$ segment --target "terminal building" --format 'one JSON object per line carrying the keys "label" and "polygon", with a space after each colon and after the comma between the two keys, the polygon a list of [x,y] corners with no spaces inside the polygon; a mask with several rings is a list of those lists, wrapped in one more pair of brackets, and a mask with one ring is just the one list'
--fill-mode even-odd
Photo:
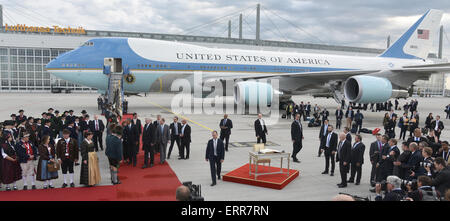
{"label": "terminal building", "polygon": [[[0,6],[0,20],[1,24],[0,37],[0,92],[49,92],[59,90],[69,92],[96,92],[96,89],[73,84],[50,75],[45,69],[46,64],[59,55],[80,46],[89,39],[103,37],[125,37],[154,39],[185,42],[209,47],[232,48],[263,50],[285,51],[349,55],[370,56],[375,56],[382,53],[384,49],[379,49],[328,45],[251,39],[182,35],[151,33],[126,32],[91,30],[86,30],[81,27],[61,27],[57,26],[45,27],[28,26],[24,24],[4,24],[2,17],[2,6]],[[432,77],[427,81],[417,81],[414,89],[415,93],[425,92],[431,95],[443,95],[445,80],[445,74],[440,74]],[[435,55],[430,55],[438,61],[443,62]]]}

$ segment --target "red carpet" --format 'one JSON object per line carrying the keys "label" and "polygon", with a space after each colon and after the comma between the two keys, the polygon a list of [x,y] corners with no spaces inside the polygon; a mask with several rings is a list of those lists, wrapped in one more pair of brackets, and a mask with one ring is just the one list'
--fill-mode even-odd
{"label": "red carpet", "polygon": [[[151,168],[141,169],[144,154],[142,152],[138,156],[138,166],[134,167],[126,165],[121,165],[119,172],[119,178],[123,184],[112,186],[84,187],[64,188],[30,190],[22,191],[24,190],[5,192],[7,191],[0,191],[0,201],[175,201],[175,196],[176,188],[181,185],[180,181],[167,163],[163,165],[159,165],[159,156],[155,156],[155,162],[158,162]],[[75,174],[75,182],[79,181],[79,174]],[[37,182],[38,187],[42,186],[42,182]],[[59,176],[62,176],[61,171]]]}
{"label": "red carpet", "polygon": [[[285,174],[281,174],[259,175],[255,181],[254,175],[249,176],[249,165],[248,163],[224,175],[223,176],[223,180],[226,181],[245,184],[263,187],[277,189],[282,189],[298,176],[300,171],[291,169],[289,170],[290,174],[289,175]],[[280,171],[280,168],[260,165],[258,167],[258,171],[263,172],[276,172]],[[288,172],[287,168],[283,168],[283,172]],[[256,169],[252,165],[252,173]]]}
{"label": "red carpet", "polygon": [[[22,191],[24,190],[5,192],[7,191],[0,191],[0,201],[175,201],[176,188],[182,184],[166,161],[163,165],[159,164],[159,155],[155,155],[155,165],[151,168],[141,169],[144,161],[144,154],[141,146],[138,156],[138,163],[136,167],[125,165],[121,165],[119,172],[119,178],[123,184],[111,186],[86,187],[64,188],[30,190]],[[79,181],[79,174],[75,174],[75,183]],[[39,188],[42,186],[42,182],[37,182]],[[104,152],[97,152],[100,154],[104,154]],[[62,176],[61,171],[58,176]],[[74,184],[78,187],[78,183]]]}

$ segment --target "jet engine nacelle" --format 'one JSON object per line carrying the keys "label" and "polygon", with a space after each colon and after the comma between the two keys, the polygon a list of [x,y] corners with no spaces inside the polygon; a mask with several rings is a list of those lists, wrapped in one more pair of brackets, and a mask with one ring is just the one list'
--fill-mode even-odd
{"label": "jet engine nacelle", "polygon": [[260,105],[271,106],[271,105],[275,91],[271,84],[262,82],[252,81],[242,81],[235,84],[234,89],[234,100],[236,104],[241,105],[256,106]]}
{"label": "jet engine nacelle", "polygon": [[393,94],[393,88],[391,83],[388,79],[384,78],[369,76],[353,76],[346,80],[344,88],[344,92],[345,96],[350,102],[359,103],[379,103],[384,102],[391,98]]}

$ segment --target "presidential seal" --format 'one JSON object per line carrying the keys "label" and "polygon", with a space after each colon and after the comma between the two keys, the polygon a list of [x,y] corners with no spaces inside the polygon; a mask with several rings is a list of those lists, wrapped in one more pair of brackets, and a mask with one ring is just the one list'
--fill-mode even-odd
{"label": "presidential seal", "polygon": [[125,80],[128,84],[132,84],[134,83],[136,79],[134,75],[133,74],[129,74],[125,76]]}

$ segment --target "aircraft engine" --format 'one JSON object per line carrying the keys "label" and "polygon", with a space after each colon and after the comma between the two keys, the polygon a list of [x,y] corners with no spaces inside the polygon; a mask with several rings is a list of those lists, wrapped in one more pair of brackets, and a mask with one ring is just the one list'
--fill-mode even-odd
{"label": "aircraft engine", "polygon": [[239,105],[258,106],[262,106],[262,105],[270,107],[273,99],[273,96],[275,92],[271,84],[262,82],[250,81],[242,81],[236,83],[234,87],[234,99],[235,103]]}
{"label": "aircraft engine", "polygon": [[350,102],[361,103],[379,103],[384,102],[391,98],[393,94],[393,90],[391,82],[388,79],[384,78],[369,76],[353,76],[346,80],[344,88],[344,92],[345,96]]}

